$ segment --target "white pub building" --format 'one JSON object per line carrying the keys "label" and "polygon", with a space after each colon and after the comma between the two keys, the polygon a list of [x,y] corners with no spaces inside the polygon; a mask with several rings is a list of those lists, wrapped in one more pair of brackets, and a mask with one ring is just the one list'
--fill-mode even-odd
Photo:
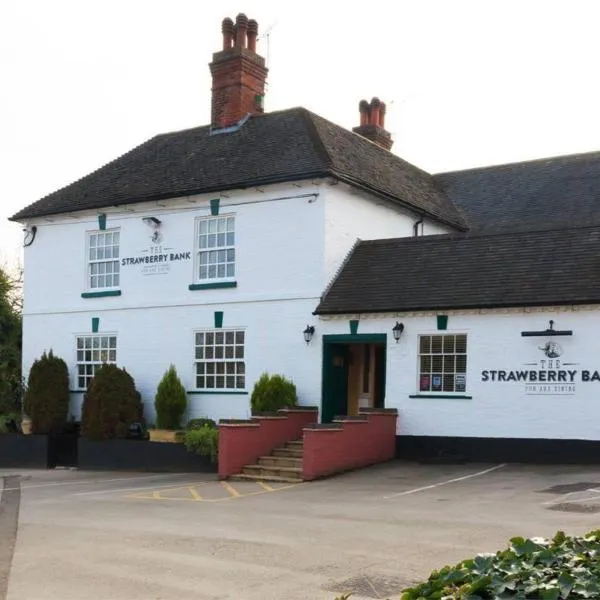
{"label": "white pub building", "polygon": [[398,408],[398,455],[519,460],[600,460],[600,158],[599,152],[431,175],[391,153],[392,140],[385,128],[385,104],[376,98],[360,102],[360,123],[351,132],[300,107],[264,114],[265,61],[256,51],[257,23],[240,15],[223,21],[223,48],[212,56],[212,115],[207,126],[158,135],[94,172],[20,210],[11,218],[25,227],[25,261],[23,363],[25,377],[33,361],[49,348],[68,363],[71,376],[71,414],[78,420],[86,387],[100,363],[109,362],[127,368],[142,395],[147,422],[154,422],[153,396],[165,370],[174,363],[189,395],[189,417],[248,418],[252,385],[264,371],[283,374],[295,382],[301,404],[318,406],[322,422],[369,407]]}

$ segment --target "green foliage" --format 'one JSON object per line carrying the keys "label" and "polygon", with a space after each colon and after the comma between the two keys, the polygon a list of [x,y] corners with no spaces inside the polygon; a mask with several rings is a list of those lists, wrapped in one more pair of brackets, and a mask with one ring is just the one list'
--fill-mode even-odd
{"label": "green foliage", "polygon": [[160,429],[176,429],[180,428],[182,419],[187,407],[187,396],[185,388],[178,377],[176,369],[174,365],[170,365],[159,384],[155,398],[155,406],[157,418],[157,427]]}
{"label": "green foliage", "polygon": [[251,406],[253,414],[273,412],[283,408],[294,406],[297,404],[297,394],[295,385],[289,380],[282,376],[277,374],[272,376],[265,372],[261,376],[254,386],[251,397]]}
{"label": "green foliage", "polygon": [[204,426],[207,425],[214,428],[218,425],[216,423],[214,420],[205,417],[192,419],[187,423],[186,430],[195,430],[200,429]]}
{"label": "green foliage", "polygon": [[41,358],[34,361],[29,373],[24,402],[25,413],[31,420],[31,429],[33,434],[44,434],[61,431],[64,427],[67,421],[69,402],[69,381],[68,368],[64,360],[54,355],[51,349],[48,353],[44,352]]}
{"label": "green foliage", "polygon": [[447,566],[439,571],[434,571],[426,582],[404,591],[400,600],[534,600],[574,600],[586,598],[600,598],[600,529],[581,537],[568,537],[561,531],[551,540],[539,538],[529,539],[518,537],[512,539],[508,549],[487,555],[479,555],[453,566]]}
{"label": "green foliage", "polygon": [[20,412],[23,393],[23,382],[21,374],[21,350],[22,334],[20,307],[20,281],[8,275],[4,270],[0,268],[0,413]]}
{"label": "green foliage", "polygon": [[13,421],[16,425],[20,432],[20,413],[10,413],[8,414],[0,414],[0,435],[9,433],[9,429],[8,424],[9,421]]}
{"label": "green foliage", "polygon": [[210,457],[211,462],[216,463],[218,458],[218,446],[219,432],[218,428],[206,424],[199,429],[193,429],[185,432],[184,443],[187,451],[198,455]]}
{"label": "green foliage", "polygon": [[137,422],[143,423],[143,407],[140,395],[135,388],[134,380],[126,371],[113,364],[103,364],[96,372],[84,397],[81,428],[81,436],[91,440],[103,440],[117,438],[126,438],[130,424]]}

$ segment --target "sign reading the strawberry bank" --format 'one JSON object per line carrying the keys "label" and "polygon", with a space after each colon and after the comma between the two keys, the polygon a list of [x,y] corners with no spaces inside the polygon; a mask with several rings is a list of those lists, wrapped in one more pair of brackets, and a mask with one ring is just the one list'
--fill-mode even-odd
{"label": "sign reading the strawberry bank", "polygon": [[524,363],[521,368],[512,370],[492,369],[481,371],[481,382],[520,382],[524,385],[526,394],[537,395],[571,395],[575,394],[577,383],[600,382],[600,374],[599,370],[579,369],[579,363],[567,362],[562,359],[563,349],[557,342],[549,341],[544,346],[539,348],[544,353],[544,358],[532,363]]}

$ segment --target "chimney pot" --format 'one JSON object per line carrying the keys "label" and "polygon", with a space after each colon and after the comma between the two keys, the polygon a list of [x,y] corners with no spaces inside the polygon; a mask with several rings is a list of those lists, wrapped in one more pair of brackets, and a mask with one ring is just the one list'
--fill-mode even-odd
{"label": "chimney pot", "polygon": [[370,104],[364,99],[359,102],[360,126],[364,126],[369,124]]}
{"label": "chimney pot", "polygon": [[248,21],[247,36],[248,46],[248,50],[253,51],[251,52],[256,52],[256,44],[258,33],[258,24],[256,20],[252,19]]}
{"label": "chimney pot", "polygon": [[385,123],[386,105],[384,102],[380,102],[379,119],[379,125],[381,128],[385,128]]}
{"label": "chimney pot", "polygon": [[379,127],[380,125],[380,112],[381,102],[378,97],[373,97],[371,101],[370,124]]}
{"label": "chimney pot", "polygon": [[386,104],[376,97],[373,97],[370,103],[364,99],[359,102],[360,121],[360,125],[352,129],[353,132],[358,134],[385,149],[389,151],[393,145],[393,141],[389,132],[384,129],[384,122],[386,110]]}
{"label": "chimney pot", "polygon": [[243,13],[239,13],[236,18],[235,31],[235,37],[236,35],[235,44],[236,47],[245,48],[246,46],[246,40],[248,25],[248,20],[247,16]]}
{"label": "chimney pot", "polygon": [[234,30],[234,26],[233,21],[229,18],[225,18],[222,22],[223,46],[223,50],[227,50],[231,48],[233,44]]}

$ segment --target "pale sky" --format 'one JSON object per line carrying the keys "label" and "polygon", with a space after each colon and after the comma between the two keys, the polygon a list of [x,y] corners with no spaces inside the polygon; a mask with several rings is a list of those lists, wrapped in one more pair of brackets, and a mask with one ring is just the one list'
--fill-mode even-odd
{"label": "pale sky", "polygon": [[[386,124],[396,140],[392,151],[427,171],[436,172],[600,149],[600,88],[598,81],[600,3],[593,0],[413,0],[344,1],[222,0],[0,0],[0,73],[3,85],[0,97],[0,241],[0,259],[13,264],[21,254],[21,227],[6,221],[18,209],[83,176],[158,133],[203,125],[210,120],[210,76],[207,64],[221,45],[220,20],[244,12],[259,22],[259,36],[270,28],[268,89],[264,103],[267,112],[301,105],[349,129],[358,124],[358,100],[376,95],[388,104]],[[259,53],[268,56],[265,35],[259,40]]]}

